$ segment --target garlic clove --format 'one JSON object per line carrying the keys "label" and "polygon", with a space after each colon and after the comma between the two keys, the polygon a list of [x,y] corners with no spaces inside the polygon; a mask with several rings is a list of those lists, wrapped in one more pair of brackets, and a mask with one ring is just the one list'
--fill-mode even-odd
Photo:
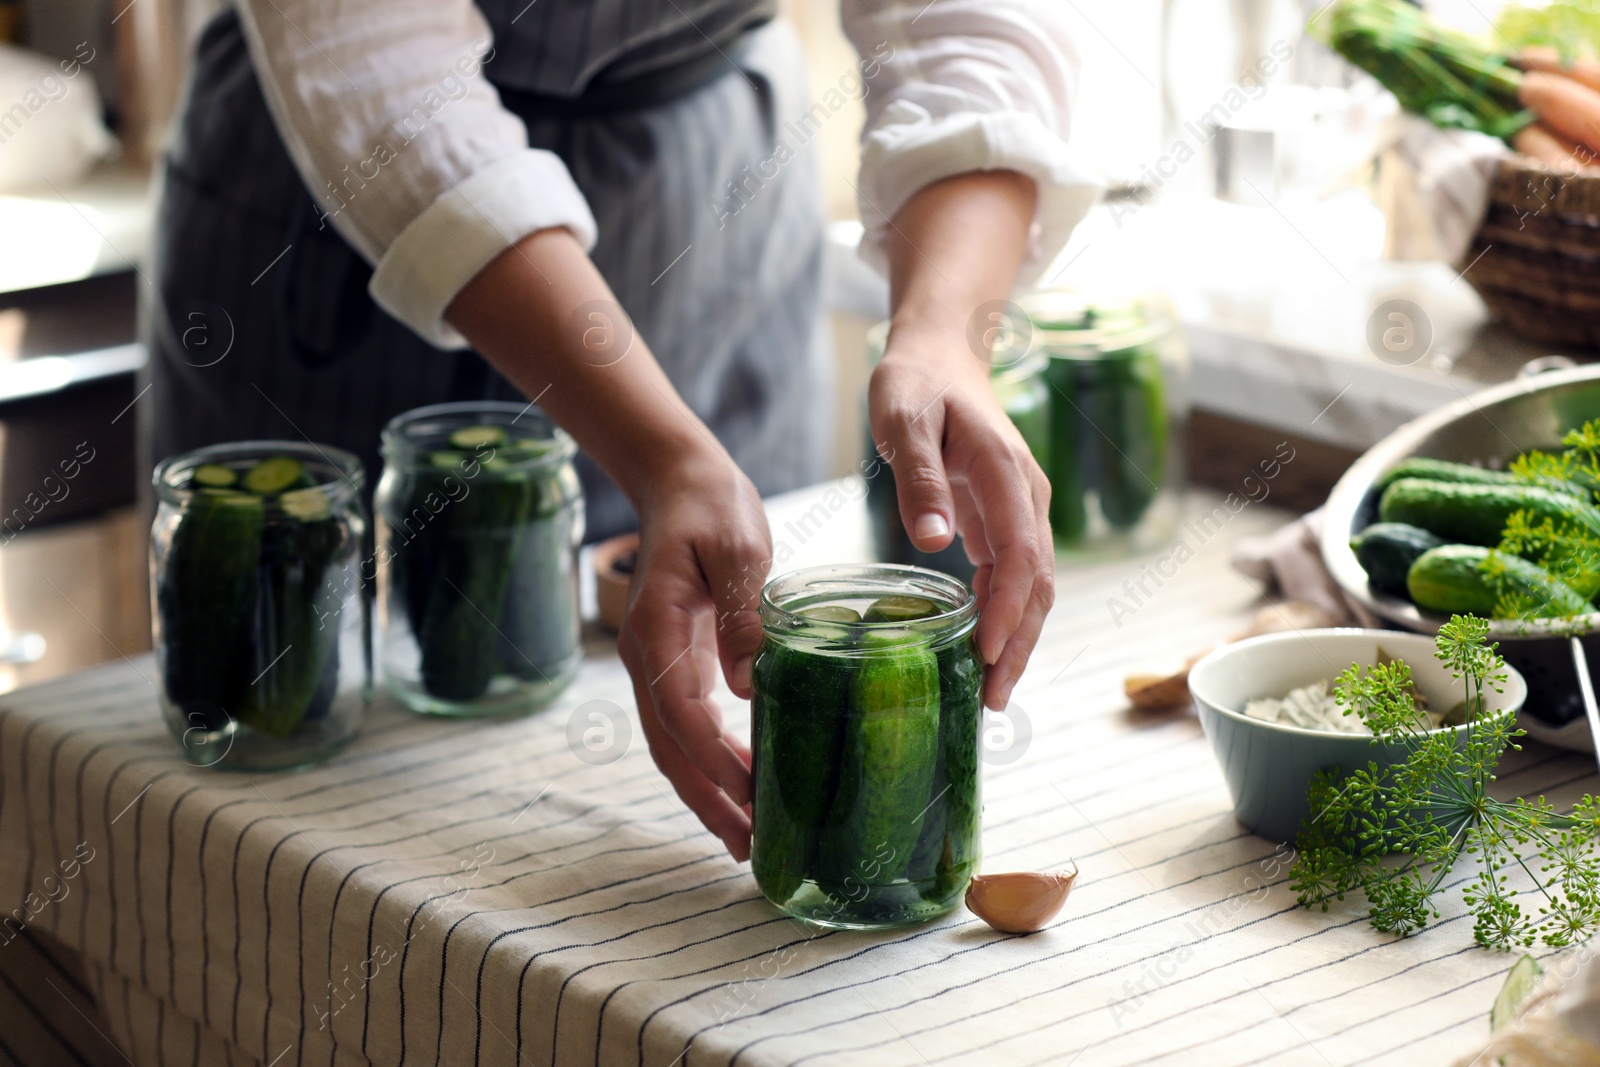
{"label": "garlic clove", "polygon": [[965,901],[967,908],[995,930],[1008,933],[1031,933],[1042,929],[1060,912],[1074,885],[1078,872],[1075,865],[1071,871],[1043,872],[1012,872],[974,876],[967,889]]}

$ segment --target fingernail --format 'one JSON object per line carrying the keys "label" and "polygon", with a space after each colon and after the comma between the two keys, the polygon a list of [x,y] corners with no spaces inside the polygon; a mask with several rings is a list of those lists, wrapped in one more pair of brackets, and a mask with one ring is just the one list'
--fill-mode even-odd
{"label": "fingernail", "polygon": [[751,684],[752,674],[752,657],[746,656],[736,661],[731,671],[732,687],[736,690],[747,690]]}
{"label": "fingernail", "polygon": [[935,512],[924,514],[918,517],[915,523],[915,535],[918,541],[927,541],[941,538],[950,532],[949,525],[943,516]]}

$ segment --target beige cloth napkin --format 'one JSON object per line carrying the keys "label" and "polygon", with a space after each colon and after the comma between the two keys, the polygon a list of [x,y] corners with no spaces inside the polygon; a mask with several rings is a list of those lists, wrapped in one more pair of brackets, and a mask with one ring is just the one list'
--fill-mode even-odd
{"label": "beige cloth napkin", "polygon": [[1456,264],[1463,260],[1488,208],[1491,182],[1497,163],[1509,151],[1500,139],[1469,131],[1440,129],[1422,117],[1400,112],[1381,123],[1371,153],[1376,162],[1375,198],[1387,221],[1384,256],[1393,260],[1433,260]]}
{"label": "beige cloth napkin", "polygon": [[1231,565],[1241,573],[1264,582],[1288,599],[1305,601],[1317,605],[1343,624],[1367,627],[1381,627],[1381,622],[1370,612],[1344,595],[1324,565],[1321,553],[1322,512],[1319,508],[1267,535],[1242,539],[1233,547]]}

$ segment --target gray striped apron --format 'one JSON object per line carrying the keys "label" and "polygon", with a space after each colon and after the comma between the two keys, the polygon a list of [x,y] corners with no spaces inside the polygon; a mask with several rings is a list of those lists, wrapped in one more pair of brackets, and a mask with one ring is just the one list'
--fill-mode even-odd
{"label": "gray striped apron", "polygon": [[[816,162],[805,150],[730,215],[728,189],[774,153],[781,116],[794,114],[806,80],[796,41],[784,23],[767,23],[769,0],[485,0],[480,4],[495,34],[495,55],[484,71],[526,125],[531,145],[560,154],[592,208],[600,234],[592,258],[679,391],[765,495],[811,483],[824,474],[830,428],[831,364],[818,320],[823,221]],[[516,391],[472,351],[439,352],[376,306],[366,292],[372,268],[326,225],[273,127],[233,10],[210,22],[198,43],[187,96],[162,168],[156,242],[141,326],[149,347],[148,395],[140,405],[146,463],[211,442],[257,438],[307,439],[349,449],[367,464],[369,489],[378,477],[378,431],[391,416],[415,406],[449,400],[517,398]],[[547,105],[580,95],[591,83],[643,78],[704,62],[712,51],[728,54],[727,71],[668,103],[573,115]],[[590,541],[632,528],[636,521],[626,500],[592,463],[580,455]]]}

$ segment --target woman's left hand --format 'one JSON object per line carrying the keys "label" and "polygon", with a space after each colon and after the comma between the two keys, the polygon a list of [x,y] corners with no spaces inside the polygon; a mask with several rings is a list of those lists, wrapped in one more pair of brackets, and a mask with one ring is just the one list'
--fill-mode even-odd
{"label": "woman's left hand", "polygon": [[1004,708],[1037,640],[1054,598],[1054,558],[1048,519],[1050,483],[989,388],[989,366],[969,352],[964,332],[896,325],[869,388],[873,440],[894,471],[902,519],[916,546],[926,552],[945,548],[957,532],[977,569],[973,582],[981,615],[975,639],[986,664],[985,703],[993,709]]}
{"label": "woman's left hand", "polygon": [[989,351],[976,351],[969,337],[989,338],[990,313],[1010,292],[1022,259],[1038,196],[1033,180],[1012,170],[963,173],[928,185],[909,198],[886,229],[893,315],[887,348],[870,384],[870,417],[875,443],[894,471],[902,520],[915,545],[924,551],[940,551],[958,531],[977,570],[973,583],[981,614],[975,637],[986,664],[985,704],[997,710],[1004,708],[1037,640],[1053,598],[1053,543],[1048,522],[1049,482],[991,391]]}

